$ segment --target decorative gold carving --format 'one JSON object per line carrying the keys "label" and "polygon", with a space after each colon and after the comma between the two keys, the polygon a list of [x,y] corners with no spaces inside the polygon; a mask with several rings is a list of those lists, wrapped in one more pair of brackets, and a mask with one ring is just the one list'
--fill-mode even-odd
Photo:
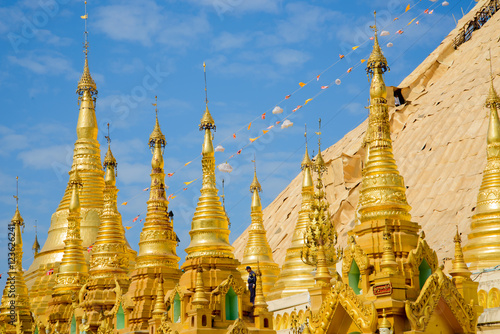
{"label": "decorative gold carving", "polygon": [[361,273],[365,273],[369,266],[369,259],[360,246],[356,242],[354,236],[349,236],[348,244],[344,249],[343,258],[342,271],[344,277],[347,277],[351,267],[353,259],[355,261]]}
{"label": "decorative gold carving", "polygon": [[464,333],[474,333],[478,317],[477,310],[471,305],[467,304],[450,279],[446,277],[439,267],[435,273],[428,278],[419,296],[415,302],[405,301],[405,308],[406,314],[410,322],[412,330],[421,331],[425,331],[426,327],[430,320],[438,303],[441,298],[445,301],[455,318],[460,325]]}
{"label": "decorative gold carving", "polygon": [[228,328],[227,334],[248,334],[249,332],[247,327],[242,319],[238,318],[239,319],[236,319],[234,323],[230,326]]}
{"label": "decorative gold carving", "polygon": [[500,307],[500,291],[498,288],[494,287],[488,292],[487,303],[487,307],[489,308],[493,308]]}
{"label": "decorative gold carving", "polygon": [[176,332],[173,333],[173,331],[171,327],[171,322],[169,318],[168,314],[167,312],[163,314],[162,317],[160,324],[156,331],[156,334],[171,334],[178,333]]}
{"label": "decorative gold carving", "polygon": [[92,269],[98,268],[101,267],[113,267],[118,268],[123,267],[127,267],[129,261],[128,257],[124,254],[123,253],[121,254],[114,254],[114,256],[108,257],[101,256],[97,257],[92,257],[91,261],[91,265]]}
{"label": "decorative gold carving", "polygon": [[240,296],[245,292],[245,288],[243,286],[239,285],[237,281],[234,279],[233,275],[229,275],[227,279],[225,280],[218,286],[212,291],[212,294],[220,294],[224,295],[228,292],[230,287],[232,287],[236,294]]}
{"label": "decorative gold carving", "polygon": [[315,334],[320,334],[327,333],[330,326],[336,326],[333,322],[334,315],[340,305],[346,312],[357,326],[364,331],[369,331],[374,332],[377,328],[377,311],[373,303],[370,303],[369,306],[365,305],[363,300],[346,284],[342,283],[341,281],[337,281],[336,285],[331,288],[331,290],[324,299],[318,312],[312,318],[311,325],[315,330]]}
{"label": "decorative gold carving", "polygon": [[[405,268],[410,272],[411,277],[418,276],[419,274],[419,267],[423,259],[425,259],[430,267],[433,273],[437,270],[438,266],[438,258],[436,252],[432,250],[425,240],[425,233],[422,231],[420,234],[418,241],[417,248],[410,251],[407,259],[405,264]],[[415,286],[419,284],[417,283],[413,282]]]}

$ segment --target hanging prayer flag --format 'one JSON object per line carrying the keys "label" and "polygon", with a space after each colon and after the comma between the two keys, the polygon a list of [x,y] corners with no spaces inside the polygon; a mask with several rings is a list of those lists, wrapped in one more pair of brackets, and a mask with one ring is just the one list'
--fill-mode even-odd
{"label": "hanging prayer flag", "polygon": [[188,189],[186,186],[184,189],[183,187],[183,191],[184,191]]}
{"label": "hanging prayer flag", "polygon": [[442,3],[442,6],[448,6],[449,4],[449,2],[445,1]]}
{"label": "hanging prayer flag", "polygon": [[366,60],[367,59],[361,59],[361,63],[364,63]]}
{"label": "hanging prayer flag", "polygon": [[193,161],[190,161],[186,163],[185,162],[184,166],[190,165],[189,164]]}
{"label": "hanging prayer flag", "polygon": [[404,31],[401,29],[396,32],[396,33],[401,35],[401,33],[402,35]]}
{"label": "hanging prayer flag", "polygon": [[270,125],[272,126],[267,127],[268,130],[273,128],[274,126],[275,125]]}
{"label": "hanging prayer flag", "polygon": [[236,139],[236,133],[233,133],[233,139]]}
{"label": "hanging prayer flag", "polygon": [[345,57],[344,55],[340,54],[339,53],[339,58],[342,59]]}
{"label": "hanging prayer flag", "polygon": [[167,176],[170,177],[174,175],[175,173],[176,172],[172,173],[168,173]]}
{"label": "hanging prayer flag", "polygon": [[120,205],[126,206],[128,203],[129,202],[124,202]]}
{"label": "hanging prayer flag", "polygon": [[295,112],[303,106],[299,105],[294,109],[293,108],[292,112]]}
{"label": "hanging prayer flag", "polygon": [[219,145],[215,148],[215,150],[213,151],[218,152],[224,152],[225,148],[223,146]]}
{"label": "hanging prayer flag", "polygon": [[171,200],[176,198],[178,196],[171,196],[170,198]]}
{"label": "hanging prayer flag", "polygon": [[419,21],[414,22],[418,25],[419,25]]}
{"label": "hanging prayer flag", "polygon": [[144,219],[145,218],[141,219],[139,221],[140,224]]}
{"label": "hanging prayer flag", "polygon": [[321,86],[322,91],[323,90],[329,88],[329,86],[327,85],[325,86]]}
{"label": "hanging prayer flag", "polygon": [[433,10],[429,11],[428,15],[429,14],[433,14]]}
{"label": "hanging prayer flag", "polygon": [[368,39],[373,40],[374,40],[374,37],[372,36]]}
{"label": "hanging prayer flag", "polygon": [[138,219],[138,218],[140,215],[136,216],[132,221],[132,222],[136,222]]}
{"label": "hanging prayer flag", "polygon": [[359,46],[355,46],[351,48],[353,49],[351,50],[357,50],[355,49],[359,48]]}
{"label": "hanging prayer flag", "polygon": [[339,85],[341,84],[341,80],[340,79],[336,79],[335,82],[338,86]]}
{"label": "hanging prayer flag", "polygon": [[263,134],[265,134],[270,131],[268,130],[262,130]]}
{"label": "hanging prayer flag", "polygon": [[381,36],[386,36],[390,35],[389,31],[382,31],[380,35]]}
{"label": "hanging prayer flag", "polygon": [[88,19],[88,14],[84,14],[86,15],[81,16],[82,19]]}
{"label": "hanging prayer flag", "polygon": [[249,138],[250,142],[252,142],[252,143],[258,139],[259,138],[260,138],[260,136],[258,137],[253,138]]}
{"label": "hanging prayer flag", "polygon": [[235,154],[231,155],[228,159],[230,159],[234,157],[234,155]]}
{"label": "hanging prayer flag", "polygon": [[394,21],[398,20],[398,17],[396,17],[392,20]]}
{"label": "hanging prayer flag", "polygon": [[170,194],[167,198],[167,200],[169,200],[173,198],[174,196],[173,195],[175,194]]}
{"label": "hanging prayer flag", "polygon": [[238,155],[241,154],[242,150],[241,148],[240,150],[238,150],[236,154]]}
{"label": "hanging prayer flag", "polygon": [[47,271],[46,275],[49,276],[47,275],[52,275],[54,271],[54,268],[51,268],[51,269]]}
{"label": "hanging prayer flag", "polygon": [[410,4],[408,4],[405,10],[406,13],[409,9],[410,11]]}
{"label": "hanging prayer flag", "polygon": [[427,9],[423,12],[426,14],[430,13],[429,12],[429,9]]}
{"label": "hanging prayer flag", "polygon": [[350,73],[351,72],[353,68],[351,66],[347,71],[347,73]]}
{"label": "hanging prayer flag", "polygon": [[288,95],[284,98],[287,99],[288,99],[292,96],[290,95]]}
{"label": "hanging prayer flag", "polygon": [[92,251],[93,245],[93,244],[87,247],[87,252],[90,253],[91,249]]}
{"label": "hanging prayer flag", "polygon": [[194,179],[194,180],[186,182],[183,183],[186,185],[188,185],[192,183],[198,179]]}
{"label": "hanging prayer flag", "polygon": [[393,46],[393,44],[394,43],[390,42],[387,44],[387,48],[388,46],[389,48]]}
{"label": "hanging prayer flag", "polygon": [[249,124],[247,129],[250,130],[251,126],[252,123],[250,121],[250,124]]}
{"label": "hanging prayer flag", "polygon": [[317,81],[319,81],[320,75],[316,75],[318,76],[316,77]]}
{"label": "hanging prayer flag", "polygon": [[264,113],[261,115],[261,119],[265,119],[266,115],[266,113]]}
{"label": "hanging prayer flag", "polygon": [[417,19],[415,18],[413,18],[407,25],[409,26],[410,25]]}
{"label": "hanging prayer flag", "polygon": [[149,186],[148,188],[143,189],[143,191],[148,191],[149,190]]}
{"label": "hanging prayer flag", "polygon": [[304,87],[306,84],[307,83],[299,82],[299,85],[300,87]]}
{"label": "hanging prayer flag", "polygon": [[132,228],[131,226],[126,226],[124,227],[128,230]]}
{"label": "hanging prayer flag", "polygon": [[310,98],[306,100],[304,104],[305,105],[306,105],[311,101],[314,99]]}
{"label": "hanging prayer flag", "polygon": [[274,114],[279,114],[283,112],[283,109],[281,107],[277,106],[275,106],[272,112]]}
{"label": "hanging prayer flag", "polygon": [[280,121],[278,121],[277,120],[276,125],[280,124]]}

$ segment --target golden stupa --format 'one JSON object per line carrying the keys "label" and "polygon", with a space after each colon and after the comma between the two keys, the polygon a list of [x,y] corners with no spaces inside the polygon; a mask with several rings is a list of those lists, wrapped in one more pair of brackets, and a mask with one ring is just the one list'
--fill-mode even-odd
{"label": "golden stupa", "polygon": [[[356,197],[352,223],[339,225],[342,214],[332,214],[331,180],[336,174],[331,159],[326,159],[320,145],[317,157],[312,162],[306,145],[301,178],[297,184],[301,203],[296,221],[285,228],[292,229],[291,245],[282,252],[284,262],[281,271],[273,258],[273,245],[266,237],[266,216],[263,212],[259,193],[262,189],[255,170],[252,184],[251,221],[247,243],[241,247],[242,262],[239,261],[229,240],[229,222],[216,187],[213,136],[216,126],[208,107],[208,97],[199,128],[204,135],[201,154],[202,184],[196,210],[191,222],[190,240],[185,261],[179,268],[176,233],[165,192],[164,151],[167,139],[160,129],[157,107],[155,124],[148,142],[152,152],[149,196],[146,219],[140,237],[138,254],[128,245],[117,204],[116,170],[117,162],[112,153],[109,135],[107,152],[101,165],[95,109],[96,85],[89,72],[86,42],[84,71],[78,85],[80,106],[74,155],[66,192],[52,219],[46,242],[40,252],[38,242],[33,245],[35,259],[25,274],[22,269],[22,218],[17,206],[12,222],[12,251],[17,259],[9,268],[9,280],[4,290],[0,310],[0,333],[59,334],[93,333],[210,334],[274,334],[276,329],[308,334],[361,333],[476,333],[480,313],[497,307],[494,284],[499,281],[484,270],[499,263],[498,194],[500,190],[497,166],[499,157],[500,127],[498,112],[500,101],[494,89],[492,77],[486,106],[490,109],[487,142],[487,161],[468,240],[463,242],[459,227],[445,241],[453,247],[453,257],[447,269],[441,266],[419,223],[413,222],[404,179],[396,162],[391,127],[396,123],[389,113],[389,97],[384,78],[388,65],[380,47],[375,23],[374,46],[367,63],[370,86],[369,116],[365,125],[363,154],[357,156],[360,165],[359,188],[348,196]],[[257,275],[255,301],[251,304],[245,280],[247,264],[251,266]],[[288,317],[285,306],[279,311],[275,305],[290,303],[296,295],[307,295],[307,301],[297,306],[302,308]],[[470,268],[488,277],[488,281],[474,282]],[[344,248],[340,248],[341,228],[348,240]],[[276,219],[284,218],[276,211]]]}

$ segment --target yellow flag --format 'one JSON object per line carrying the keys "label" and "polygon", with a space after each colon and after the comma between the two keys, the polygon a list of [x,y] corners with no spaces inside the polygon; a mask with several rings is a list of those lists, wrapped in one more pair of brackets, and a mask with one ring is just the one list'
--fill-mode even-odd
{"label": "yellow flag", "polygon": [[248,130],[250,130],[251,126],[252,123],[250,121],[250,124],[248,126]]}
{"label": "yellow flag", "polygon": [[300,87],[304,87],[306,84],[307,83],[299,82]]}
{"label": "yellow flag", "polygon": [[270,131],[268,130],[262,130],[263,134],[265,134]]}
{"label": "yellow flag", "polygon": [[360,46],[355,46],[351,48],[353,49],[351,50],[355,50]]}
{"label": "yellow flag", "polygon": [[184,166],[190,165],[189,164],[193,161],[190,161],[186,163],[185,162]]}
{"label": "yellow flag", "polygon": [[[183,183],[186,185],[188,185],[192,183],[198,179],[194,179],[194,180],[186,182]],[[174,198],[173,196],[172,198]]]}
{"label": "yellow flag", "polygon": [[126,206],[128,203],[129,202],[124,202],[120,205]]}
{"label": "yellow flag", "polygon": [[131,226],[126,226],[125,228],[128,230],[132,228]]}
{"label": "yellow flag", "polygon": [[416,19],[417,18],[413,18],[407,25],[411,25]]}
{"label": "yellow flag", "polygon": [[259,138],[260,138],[260,136],[258,137],[253,138],[249,138],[250,142],[252,142],[252,143],[258,139]]}
{"label": "yellow flag", "polygon": [[408,4],[405,10],[406,13],[410,8],[410,4]]}
{"label": "yellow flag", "polygon": [[366,60],[367,59],[361,59],[361,63],[364,63]]}
{"label": "yellow flag", "polygon": [[304,104],[305,105],[309,103],[309,102],[313,100],[314,99],[310,98],[306,100]]}
{"label": "yellow flag", "polygon": [[83,19],[87,19],[88,18],[88,14],[86,14],[80,17]]}

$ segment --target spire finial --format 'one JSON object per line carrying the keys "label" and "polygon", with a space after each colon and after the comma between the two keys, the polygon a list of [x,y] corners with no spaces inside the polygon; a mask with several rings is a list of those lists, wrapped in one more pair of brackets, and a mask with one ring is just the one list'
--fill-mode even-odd
{"label": "spire finial", "polygon": [[205,89],[205,95],[206,109],[199,126],[200,130],[207,129],[216,129],[215,123],[212,116],[211,115],[208,108],[208,104],[207,83],[206,68],[206,64],[207,63],[203,62],[204,73]]}
{"label": "spire finial", "polygon": [[320,117],[318,122],[319,124],[319,131],[315,133],[318,135],[318,155],[315,163],[317,172],[320,174],[326,169],[325,165],[326,165],[321,153],[321,119]]}
{"label": "spire finial", "polygon": [[383,73],[389,70],[386,59],[382,53],[378,40],[378,34],[377,36],[378,29],[376,23],[376,11],[374,11],[374,25],[369,27],[374,30],[374,43],[372,52],[367,62],[367,69],[366,67],[367,74],[374,74],[374,68],[380,68]]}
{"label": "spire finial", "polygon": [[105,136],[106,139],[108,143],[108,148],[110,145],[110,141],[111,143],[109,128],[110,124],[108,122],[107,124],[107,136]]}
{"label": "spire finial", "polygon": [[206,70],[206,64],[207,63],[203,62],[204,72],[205,89],[206,100],[205,98],[206,105],[208,105],[208,102],[207,87]]}
{"label": "spire finial", "polygon": [[19,196],[18,197],[19,193],[18,190],[19,186],[18,188],[18,182],[19,184],[18,179],[19,179],[17,175],[16,177],[16,195],[12,196],[16,199],[16,208],[18,208],[18,204]]}
{"label": "spire finial", "polygon": [[[256,173],[256,157],[254,152],[254,158],[255,159],[251,160],[254,164],[254,177],[252,182],[250,186],[250,192],[261,192],[262,190],[262,188],[258,180]],[[256,203],[253,199],[252,203],[253,202],[252,206],[257,205],[257,201]],[[260,198],[258,201],[258,205],[260,205]]]}
{"label": "spire finial", "polygon": [[149,145],[152,152],[154,152],[154,148],[156,145],[160,145],[162,149],[164,149],[166,144],[166,142],[165,137],[161,131],[161,130],[158,119],[157,97],[156,95],[155,98],[155,103],[151,103],[155,108],[155,113],[156,117],[155,122],[155,126],[152,133],[151,134],[149,140]]}
{"label": "spire finial", "polygon": [[85,58],[87,58],[88,52],[88,40],[87,21],[88,17],[87,8],[87,1],[84,1],[85,7],[85,12],[84,16],[81,16],[82,20],[83,18],[85,22],[84,41],[84,50]]}
{"label": "spire finial", "polygon": [[224,211],[225,211],[225,191],[224,184],[225,182],[223,177],[222,179],[222,195],[221,195],[223,207]]}
{"label": "spire finial", "polygon": [[157,121],[158,119],[158,114],[157,101],[157,97],[155,94],[155,103],[153,103],[151,104],[155,107],[156,119]]}
{"label": "spire finial", "polygon": [[490,89],[489,94],[486,101],[486,107],[490,108],[495,106],[498,110],[500,107],[500,99],[497,94],[493,85],[494,77],[492,64],[491,49],[489,51],[489,58],[485,59],[490,62]]}

